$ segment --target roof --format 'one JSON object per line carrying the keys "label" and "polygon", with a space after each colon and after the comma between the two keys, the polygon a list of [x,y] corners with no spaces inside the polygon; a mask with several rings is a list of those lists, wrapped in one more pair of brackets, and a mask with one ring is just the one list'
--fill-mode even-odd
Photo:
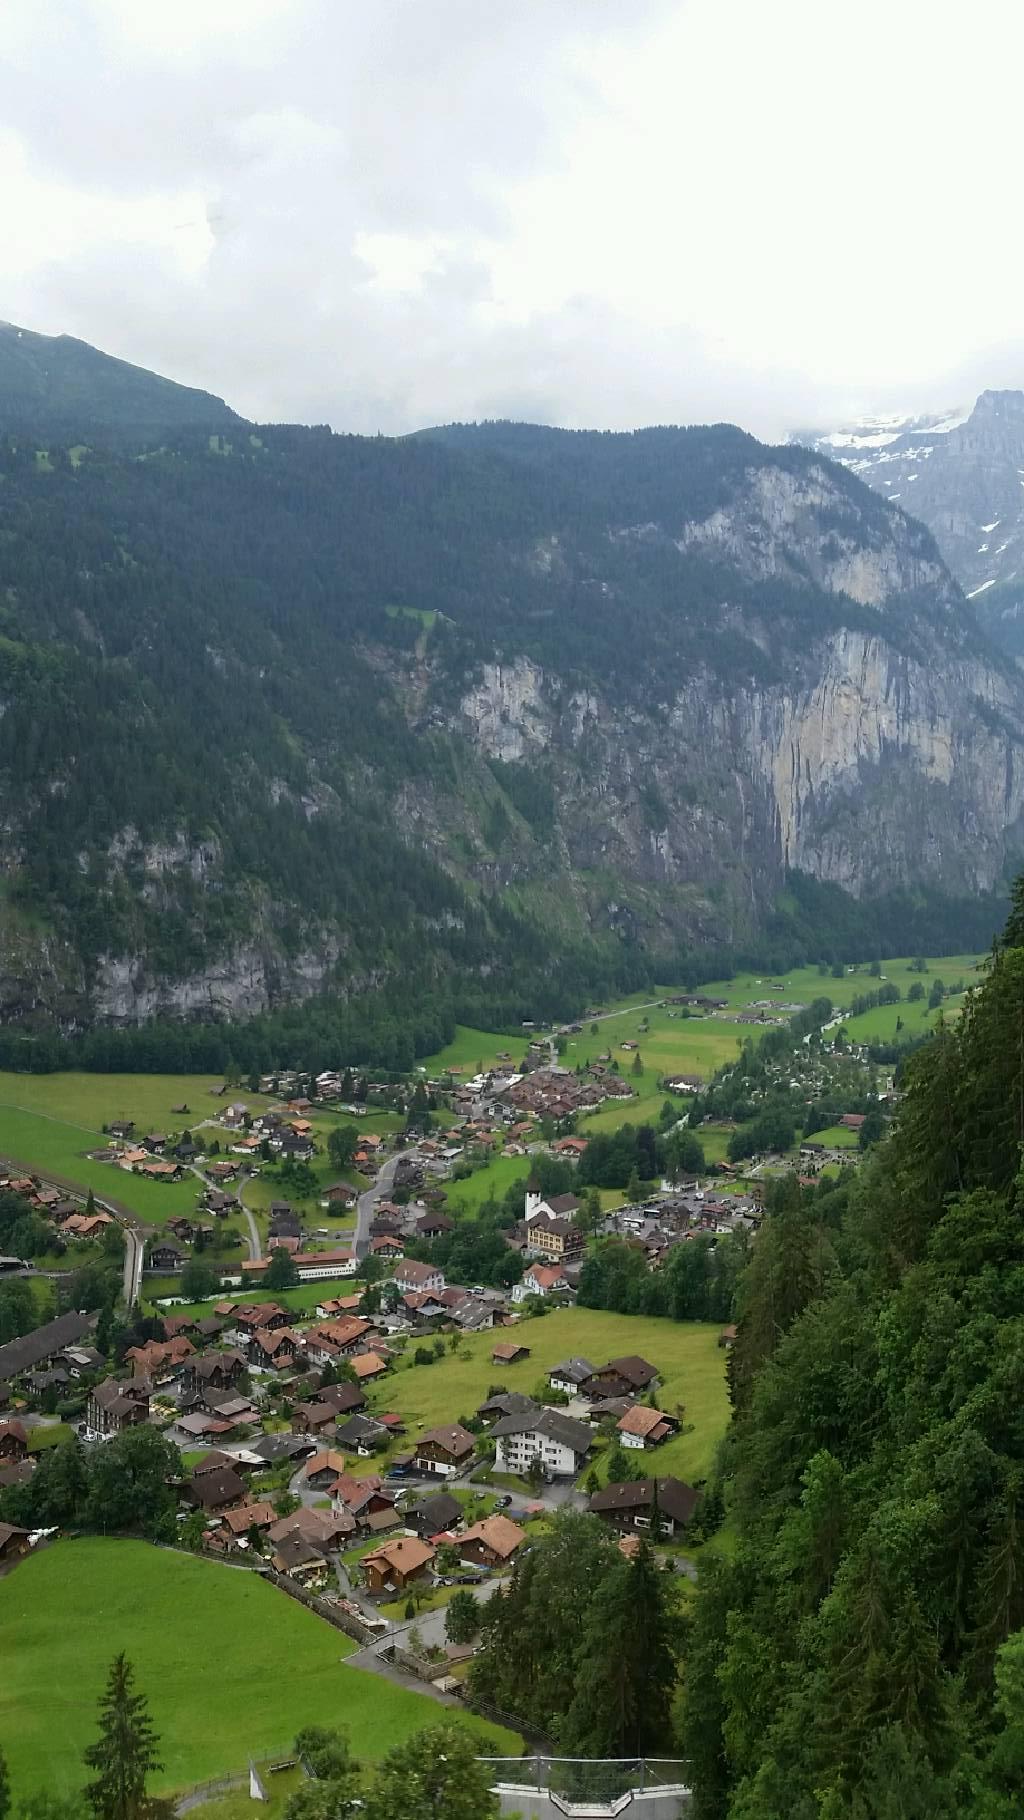
{"label": "roof", "polygon": [[13,1539],[21,1538],[28,1539],[29,1531],[20,1527],[0,1521],[0,1550],[4,1549]]}
{"label": "roof", "polygon": [[503,1560],[507,1560],[526,1539],[526,1533],[520,1526],[505,1515],[495,1514],[472,1525],[459,1540],[459,1547],[463,1549],[466,1543],[478,1541]]}
{"label": "roof", "polygon": [[344,1472],[346,1464],[346,1456],[339,1451],[327,1449],[316,1453],[309,1461],[306,1468],[307,1479],[327,1469],[339,1475]]}
{"label": "roof", "polygon": [[598,1368],[594,1375],[612,1372],[635,1387],[645,1388],[657,1375],[656,1368],[647,1361],[638,1355],[625,1355],[610,1360],[604,1365]]}
{"label": "roof", "polygon": [[672,1476],[609,1484],[590,1498],[589,1509],[597,1515],[610,1515],[649,1508],[653,1505],[656,1486],[658,1507],[675,1522],[687,1523],[699,1501],[700,1493]]}
{"label": "roof", "polygon": [[0,1382],[17,1377],[43,1363],[52,1355],[86,1336],[94,1324],[95,1316],[73,1312],[69,1312],[0,1347]]}
{"label": "roof", "polygon": [[619,1432],[647,1438],[660,1428],[667,1428],[669,1425],[662,1411],[638,1404],[630,1408],[621,1418],[618,1424]]}
{"label": "roof", "polygon": [[574,1356],[552,1367],[548,1375],[550,1379],[560,1378],[579,1384],[594,1373],[595,1368],[591,1362],[582,1357]]}
{"label": "roof", "polygon": [[460,1424],[439,1426],[426,1431],[418,1437],[415,1452],[420,1452],[425,1445],[435,1444],[451,1454],[461,1458],[472,1451],[475,1443],[473,1435]]}
{"label": "roof", "polygon": [[589,1427],[560,1411],[533,1405],[530,1409],[506,1416],[496,1422],[491,1432],[496,1436],[520,1434],[539,1434],[580,1454],[587,1453],[593,1438]]}
{"label": "roof", "polygon": [[242,1535],[252,1526],[268,1529],[275,1522],[276,1514],[273,1504],[268,1501],[255,1501],[224,1512],[223,1521],[234,1536]]}
{"label": "roof", "polygon": [[376,1353],[370,1353],[352,1356],[351,1365],[357,1377],[361,1380],[378,1375],[387,1369],[387,1362]]}
{"label": "roof", "polygon": [[561,1266],[533,1263],[523,1275],[534,1280],[537,1284],[549,1289],[566,1280]]}
{"label": "roof", "polygon": [[362,1561],[364,1568],[371,1562],[407,1574],[427,1565],[434,1557],[435,1551],[432,1546],[416,1537],[400,1537],[387,1542],[377,1549],[363,1556]]}
{"label": "roof", "polygon": [[567,1193],[548,1199],[546,1203],[549,1209],[557,1216],[570,1215],[579,1208],[580,1203],[576,1196],[571,1193]]}
{"label": "roof", "polygon": [[406,1259],[397,1265],[395,1273],[395,1280],[421,1284],[426,1284],[436,1277],[443,1277],[443,1273],[438,1267],[412,1259]]}
{"label": "roof", "polygon": [[503,1342],[495,1345],[492,1350],[492,1359],[499,1361],[510,1362],[516,1359],[521,1353],[528,1356],[529,1348],[514,1342]]}
{"label": "roof", "polygon": [[463,1514],[462,1507],[454,1497],[444,1492],[421,1500],[413,1508],[412,1514],[429,1526],[432,1533],[449,1528],[461,1520]]}
{"label": "roof", "polygon": [[238,1474],[232,1468],[217,1468],[192,1476],[191,1484],[192,1496],[209,1510],[240,1501],[244,1497],[245,1486]]}

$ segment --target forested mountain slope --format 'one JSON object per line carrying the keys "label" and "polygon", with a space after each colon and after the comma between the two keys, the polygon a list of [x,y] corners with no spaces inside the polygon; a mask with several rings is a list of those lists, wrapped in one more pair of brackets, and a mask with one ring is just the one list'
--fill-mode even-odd
{"label": "forested mountain slope", "polygon": [[[987,647],[927,533],[837,467],[800,448],[769,449],[730,426],[603,436],[512,425],[458,426],[399,441],[225,421],[217,400],[203,424],[102,428],[120,408],[120,381],[96,354],[97,422],[88,436],[20,432],[0,373],[0,1014],[5,1020],[132,1023],[156,1014],[239,1017],[315,993],[421,986],[522,1005],[524,991],[560,998],[677,971],[694,952],[749,946],[776,912],[827,949],[823,926],[784,891],[788,871],[879,900],[895,889],[977,894],[998,886],[1024,829],[1024,691],[1014,666]],[[877,913],[883,943],[897,932],[884,906]]]}
{"label": "forested mountain slope", "polygon": [[803,1192],[794,1181],[776,1195],[740,1289],[738,1339],[729,1361],[735,1412],[713,1498],[739,1531],[733,1560],[703,1560],[687,1659],[687,1731],[701,1820],[953,1820],[1009,1820],[1024,1807],[1024,1185],[1024,883],[1001,945],[962,1018],[921,1051],[910,1066],[897,1131],[846,1186]]}
{"label": "forested mountain slope", "polygon": [[68,335],[49,337],[0,321],[0,421],[5,429],[56,431],[72,445],[100,431],[107,438],[119,432],[127,436],[145,431],[156,436],[166,428],[200,424],[222,426],[240,421],[223,401],[209,394],[176,383],[104,353]]}

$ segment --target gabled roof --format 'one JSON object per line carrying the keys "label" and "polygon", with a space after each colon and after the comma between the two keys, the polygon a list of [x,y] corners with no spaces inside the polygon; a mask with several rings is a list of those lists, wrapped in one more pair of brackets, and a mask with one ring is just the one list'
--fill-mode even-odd
{"label": "gabled roof", "polygon": [[574,1356],[552,1367],[548,1374],[549,1379],[559,1378],[578,1385],[592,1375],[595,1369],[590,1361],[582,1357]]}
{"label": "gabled roof", "polygon": [[13,1379],[43,1363],[65,1347],[82,1339],[90,1332],[95,1320],[94,1316],[73,1312],[69,1312],[0,1347],[0,1383]]}
{"label": "gabled roof", "polygon": [[588,1451],[593,1438],[589,1427],[558,1410],[543,1408],[534,1404],[530,1409],[501,1418],[491,1431],[496,1437],[519,1434],[539,1434],[582,1455]]}
{"label": "gabled roof", "polygon": [[501,1514],[495,1514],[474,1524],[459,1538],[458,1544],[461,1549],[467,1543],[478,1541],[502,1560],[508,1560],[526,1539],[526,1531],[509,1518]]}
{"label": "gabled roof", "polygon": [[661,1411],[637,1403],[623,1415],[618,1423],[619,1432],[646,1438],[652,1435],[659,1429],[667,1430],[671,1425],[671,1419],[667,1419]]}
{"label": "gabled roof", "polygon": [[418,1437],[415,1450],[418,1454],[425,1445],[435,1444],[456,1458],[462,1458],[472,1452],[475,1444],[473,1435],[459,1423],[439,1426],[424,1432]]}
{"label": "gabled roof", "polygon": [[363,1566],[373,1563],[407,1574],[427,1565],[434,1558],[435,1552],[432,1546],[416,1537],[400,1537],[387,1542],[377,1549],[363,1556]]}
{"label": "gabled roof", "polygon": [[589,1510],[599,1515],[614,1515],[621,1512],[632,1513],[653,1507],[656,1487],[658,1508],[675,1522],[687,1523],[699,1501],[700,1493],[672,1476],[609,1484],[590,1498]]}

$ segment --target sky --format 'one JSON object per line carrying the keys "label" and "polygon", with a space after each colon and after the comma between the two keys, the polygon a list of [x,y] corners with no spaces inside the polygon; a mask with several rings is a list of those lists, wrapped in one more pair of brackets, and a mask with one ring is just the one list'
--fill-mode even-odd
{"label": "sky", "polygon": [[501,416],[617,429],[658,422],[737,421],[766,438],[872,411],[940,409],[970,401],[982,387],[1024,385],[1018,122],[1024,8],[1010,0],[558,0],[47,0],[3,0],[0,69],[0,317],[45,333],[67,333],[221,396],[254,419],[330,423],[338,430],[397,433],[441,421]]}

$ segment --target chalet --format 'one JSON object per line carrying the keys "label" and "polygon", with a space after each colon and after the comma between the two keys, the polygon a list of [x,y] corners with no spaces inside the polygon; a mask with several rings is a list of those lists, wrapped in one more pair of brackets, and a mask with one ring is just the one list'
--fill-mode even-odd
{"label": "chalet", "polygon": [[353,1207],[358,1199],[358,1192],[353,1186],[344,1182],[338,1182],[328,1186],[324,1191],[320,1204],[324,1209],[341,1210]]}
{"label": "chalet", "polygon": [[426,1325],[433,1320],[448,1316],[450,1311],[446,1303],[434,1291],[411,1291],[403,1295],[401,1312],[420,1326]]}
{"label": "chalet", "polygon": [[320,1435],[333,1430],[337,1420],[337,1412],[328,1403],[312,1402],[304,1402],[293,1405],[292,1421],[295,1432],[316,1435]]}
{"label": "chalet", "polygon": [[315,1453],[307,1463],[305,1470],[305,1481],[308,1487],[315,1490],[324,1490],[333,1484],[345,1471],[346,1461],[344,1454],[331,1448]]}
{"label": "chalet", "polygon": [[436,1557],[434,1548],[417,1537],[402,1537],[391,1540],[363,1557],[362,1564],[369,1590],[374,1593],[388,1590],[403,1591],[412,1580],[424,1575]]}
{"label": "chalet", "polygon": [[865,1114],[847,1113],[840,1116],[838,1121],[839,1125],[847,1130],[858,1133],[865,1124]]}
{"label": "chalet", "polygon": [[235,1389],[246,1374],[246,1361],[241,1352],[233,1349],[192,1358],[187,1362],[183,1376],[183,1384],[190,1391]]}
{"label": "chalet", "polygon": [[661,1411],[641,1404],[635,1404],[622,1416],[617,1425],[617,1431],[623,1447],[643,1450],[660,1444],[678,1431],[679,1422]]}
{"label": "chalet", "polygon": [[59,1228],[62,1237],[90,1242],[103,1236],[105,1229],[115,1223],[109,1214],[97,1213],[92,1215],[76,1212],[63,1219]]}
{"label": "chalet", "polygon": [[245,1484],[238,1474],[232,1467],[218,1467],[204,1472],[193,1473],[184,1488],[184,1495],[196,1507],[211,1514],[245,1502]]}
{"label": "chalet", "polygon": [[131,1138],[134,1133],[135,1125],[133,1120],[118,1120],[111,1123],[104,1128],[108,1135],[123,1141]]}
{"label": "chalet", "polygon": [[417,1221],[415,1230],[418,1238],[429,1240],[434,1240],[441,1237],[454,1230],[454,1222],[442,1214],[434,1212],[428,1212]]}
{"label": "chalet", "polygon": [[373,1256],[386,1260],[398,1260],[404,1257],[404,1241],[396,1235],[385,1234],[372,1239],[370,1249]]}
{"label": "chalet", "polygon": [[408,1523],[422,1539],[431,1539],[443,1533],[452,1531],[462,1523],[463,1509],[457,1500],[449,1494],[440,1493],[417,1502],[408,1513]]}
{"label": "chalet", "polygon": [[360,1383],[370,1382],[385,1374],[389,1368],[387,1360],[375,1352],[355,1354],[350,1361],[352,1369]]}
{"label": "chalet", "polygon": [[316,1437],[283,1432],[269,1434],[253,1443],[253,1455],[270,1467],[292,1462],[297,1468],[303,1460],[318,1452]]}
{"label": "chalet", "polygon": [[269,1539],[277,1548],[290,1535],[298,1533],[324,1557],[343,1543],[352,1533],[354,1525],[341,1513],[304,1507],[277,1521],[268,1530]]}
{"label": "chalet", "polygon": [[301,1344],[299,1336],[286,1327],[282,1327],[255,1333],[249,1343],[249,1359],[255,1365],[264,1369],[282,1370],[292,1366]]}
{"label": "chalet", "polygon": [[442,1291],[446,1286],[444,1272],[439,1267],[407,1258],[397,1264],[394,1273],[394,1281],[403,1293],[413,1292]]}
{"label": "chalet", "polygon": [[150,1407],[149,1393],[143,1390],[137,1380],[108,1378],[94,1387],[90,1394],[86,1414],[86,1433],[91,1438],[108,1438],[121,1433],[124,1429],[148,1421]]}
{"label": "chalet", "polygon": [[364,1409],[367,1401],[360,1385],[344,1382],[321,1387],[310,1400],[330,1407],[338,1417],[355,1413]]}
{"label": "chalet", "polygon": [[491,1354],[492,1363],[500,1365],[508,1365],[520,1362],[530,1357],[530,1348],[514,1342],[500,1342],[493,1347]]}
{"label": "chalet", "polygon": [[569,1136],[556,1140],[551,1147],[553,1152],[557,1155],[578,1159],[584,1154],[588,1146],[588,1140],[584,1138],[575,1136]]}
{"label": "chalet", "polygon": [[526,1532],[516,1523],[503,1514],[495,1514],[472,1525],[458,1539],[457,1545],[461,1558],[486,1567],[497,1568],[505,1566],[526,1540]]}
{"label": "chalet", "polygon": [[669,1537],[689,1522],[700,1500],[700,1493],[672,1476],[609,1484],[591,1497],[589,1507],[591,1512],[618,1529],[642,1531],[650,1530],[656,1514],[662,1533]]}
{"label": "chalet", "polygon": [[532,1398],[520,1392],[497,1392],[480,1405],[475,1413],[484,1422],[495,1420],[505,1416],[516,1415],[536,1410],[538,1406]]}
{"label": "chalet", "polygon": [[264,1534],[278,1520],[273,1504],[267,1501],[256,1500],[225,1510],[223,1514],[224,1525],[235,1539],[247,1537],[249,1531],[254,1529]]}
{"label": "chalet", "polygon": [[29,1434],[20,1421],[14,1420],[0,1421],[0,1462],[7,1463],[19,1462],[27,1458],[29,1451]]}
{"label": "chalet", "polygon": [[[286,1327],[291,1319],[289,1311],[274,1302],[258,1304],[230,1305],[234,1329],[247,1340],[256,1334]],[[213,1311],[218,1313],[218,1304]]]}
{"label": "chalet", "polygon": [[469,1464],[474,1454],[474,1437],[459,1423],[436,1427],[423,1432],[417,1439],[415,1445],[415,1466],[420,1471],[441,1476],[451,1476]]}
{"label": "chalet", "polygon": [[155,1272],[172,1273],[181,1269],[186,1261],[187,1255],[178,1245],[163,1241],[150,1246],[147,1251],[146,1269]]}
{"label": "chalet", "polygon": [[316,1311],[317,1319],[328,1320],[357,1312],[362,1301],[362,1291],[350,1295],[328,1298],[317,1304]]}
{"label": "chalet", "polygon": [[358,1528],[373,1532],[396,1526],[400,1520],[395,1510],[393,1496],[385,1489],[381,1476],[374,1474],[358,1479],[343,1473],[333,1481],[329,1488],[332,1501],[332,1510],[337,1514],[346,1513]]}
{"label": "chalet", "polygon": [[0,1568],[8,1567],[29,1553],[31,1545],[30,1531],[4,1522],[0,1522]]}
{"label": "chalet", "polygon": [[384,1425],[370,1417],[355,1413],[336,1428],[336,1439],[340,1446],[356,1452],[363,1457],[369,1456],[387,1443],[388,1431]]}
{"label": "chalet", "polygon": [[129,1348],[124,1356],[130,1362],[135,1377],[144,1376],[166,1383],[182,1371],[195,1350],[190,1340],[183,1334],[164,1342],[152,1341],[142,1346]]}
{"label": "chalet", "polygon": [[356,1315],[321,1323],[308,1330],[305,1335],[307,1355],[313,1364],[325,1366],[352,1355],[359,1346],[376,1332],[371,1321]]}
{"label": "chalet", "polygon": [[580,1387],[581,1393],[592,1400],[617,1396],[639,1395],[645,1393],[657,1383],[658,1374],[655,1367],[637,1355],[628,1355],[612,1360],[595,1370]]}
{"label": "chalet", "polygon": [[562,1265],[535,1263],[528,1267],[520,1281],[513,1286],[511,1297],[513,1304],[520,1304],[533,1295],[546,1297],[569,1292],[570,1284]]}
{"label": "chalet", "polygon": [[497,1442],[495,1461],[498,1470],[525,1476],[534,1460],[539,1458],[546,1477],[575,1477],[581,1469],[592,1442],[592,1435],[588,1426],[573,1419],[560,1410],[544,1408],[533,1405],[530,1409],[500,1418],[491,1431]]}
{"label": "chalet", "polygon": [[552,1388],[561,1391],[571,1397],[578,1394],[583,1383],[593,1376],[595,1368],[591,1362],[581,1357],[571,1357],[552,1368],[549,1374],[549,1382]]}

